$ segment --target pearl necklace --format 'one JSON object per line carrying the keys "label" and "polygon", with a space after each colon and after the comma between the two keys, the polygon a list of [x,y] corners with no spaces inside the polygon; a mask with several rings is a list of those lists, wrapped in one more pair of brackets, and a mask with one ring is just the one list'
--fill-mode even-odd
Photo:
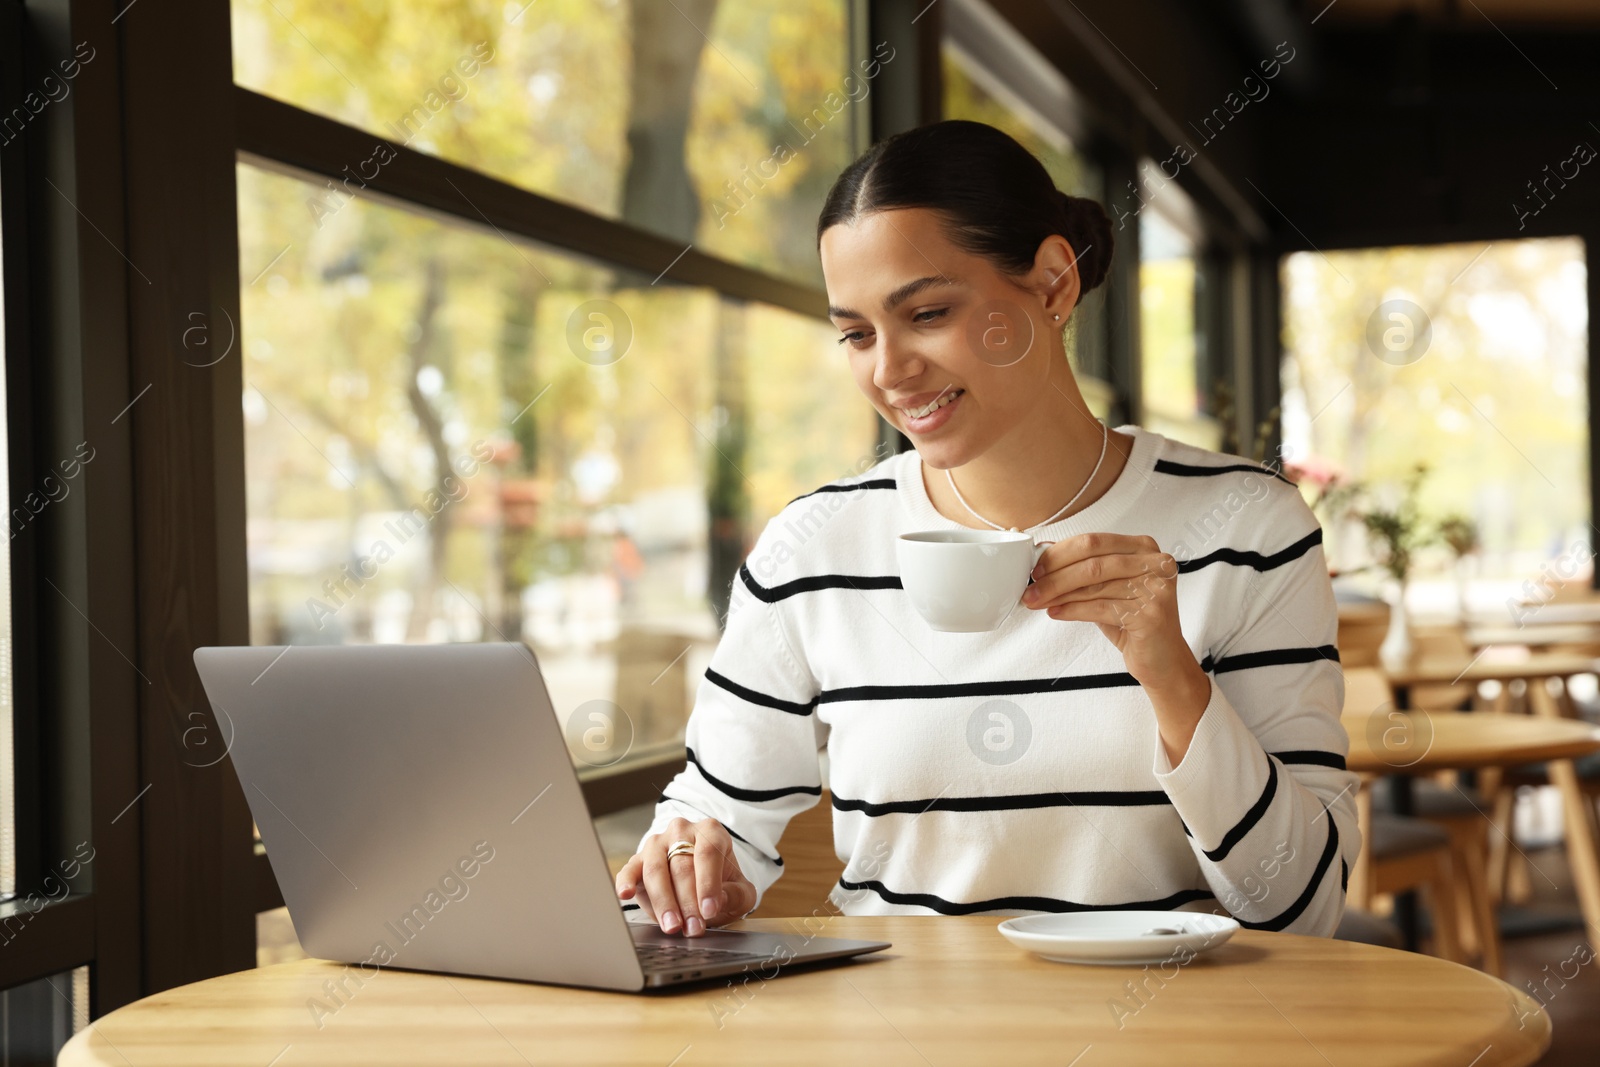
{"label": "pearl necklace", "polygon": [[[1102,425],[1103,435],[1100,457],[1085,483],[1067,504],[1048,519],[1027,528],[1030,531],[1049,524],[1055,521],[1067,512],[1093,481],[1103,463],[1109,439],[1109,426],[1100,419],[1095,419]],[[1004,530],[1008,529],[1012,532],[1021,532],[1015,526],[1007,528],[993,522],[975,511],[963,498],[956,486],[950,468],[946,468],[947,477],[951,488],[959,502],[976,518],[996,530]]]}

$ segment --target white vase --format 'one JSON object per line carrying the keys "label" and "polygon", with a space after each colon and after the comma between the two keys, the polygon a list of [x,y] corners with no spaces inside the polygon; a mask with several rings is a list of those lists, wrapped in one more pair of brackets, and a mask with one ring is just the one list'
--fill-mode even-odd
{"label": "white vase", "polygon": [[1469,594],[1469,580],[1467,572],[1467,559],[1464,555],[1456,558],[1454,568],[1454,574],[1459,617],[1463,625],[1468,624],[1470,611]]}
{"label": "white vase", "polygon": [[1397,670],[1410,660],[1413,652],[1413,646],[1405,598],[1406,583],[1400,580],[1393,585],[1394,593],[1390,600],[1391,612],[1387,633],[1379,649],[1379,659],[1386,668]]}

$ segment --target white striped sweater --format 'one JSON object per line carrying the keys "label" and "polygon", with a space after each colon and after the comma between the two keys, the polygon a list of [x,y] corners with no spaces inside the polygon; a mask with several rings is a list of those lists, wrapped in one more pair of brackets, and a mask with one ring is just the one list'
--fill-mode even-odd
{"label": "white striped sweater", "polygon": [[[1182,632],[1211,681],[1210,700],[1177,769],[1167,759],[1150,700],[1094,623],[1055,620],[1019,604],[998,630],[980,633],[935,632],[916,614],[898,579],[895,539],[903,531],[961,527],[933,509],[914,449],[794,499],[766,525],[733,582],[730,614],[686,725],[687,766],[663,789],[648,837],[674,816],[716,819],[732,833],[741,868],[762,894],[783,874],[778,843],[789,820],[830,790],[836,855],[847,864],[827,903],[842,914],[1018,914],[1113,909],[1196,910],[1232,914],[1246,927],[1330,936],[1342,916],[1346,883],[1360,846],[1347,736],[1338,720],[1345,686],[1336,648],[1337,615],[1318,522],[1295,486],[1255,462],[1191,446],[1129,424],[1135,442],[1125,468],[1110,489],[1082,511],[1034,532],[1035,539],[1057,541],[1091,530],[1150,535],[1179,561],[1178,594]],[[631,902],[629,920],[649,921]]]}

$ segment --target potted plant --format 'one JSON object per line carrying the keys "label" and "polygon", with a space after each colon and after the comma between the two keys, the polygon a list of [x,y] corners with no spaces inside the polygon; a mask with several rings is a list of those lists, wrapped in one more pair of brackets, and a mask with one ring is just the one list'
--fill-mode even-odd
{"label": "potted plant", "polygon": [[1469,607],[1467,590],[1466,557],[1480,547],[1480,534],[1477,524],[1469,517],[1459,513],[1453,513],[1440,520],[1437,529],[1439,538],[1446,544],[1453,554],[1453,571],[1459,608],[1459,616],[1464,623],[1468,619]]}
{"label": "potted plant", "polygon": [[1427,475],[1428,465],[1419,461],[1403,480],[1398,500],[1392,503],[1376,499],[1376,495],[1363,484],[1342,486],[1335,497],[1348,513],[1359,519],[1378,558],[1374,566],[1381,568],[1390,580],[1389,596],[1391,612],[1388,630],[1379,651],[1380,660],[1390,669],[1397,669],[1413,656],[1413,643],[1406,603],[1407,584],[1416,552],[1440,540],[1439,528],[1429,526],[1420,514],[1417,501],[1420,485]]}

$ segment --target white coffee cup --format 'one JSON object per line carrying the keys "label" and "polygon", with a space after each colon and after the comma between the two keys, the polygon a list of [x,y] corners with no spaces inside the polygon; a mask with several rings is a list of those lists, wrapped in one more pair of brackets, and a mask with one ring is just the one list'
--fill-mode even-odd
{"label": "white coffee cup", "polygon": [[1050,542],[1035,544],[1028,533],[995,530],[949,529],[902,533],[896,542],[901,582],[915,609],[934,630],[949,632],[977,632],[998,629],[1018,603],[1040,554]]}

